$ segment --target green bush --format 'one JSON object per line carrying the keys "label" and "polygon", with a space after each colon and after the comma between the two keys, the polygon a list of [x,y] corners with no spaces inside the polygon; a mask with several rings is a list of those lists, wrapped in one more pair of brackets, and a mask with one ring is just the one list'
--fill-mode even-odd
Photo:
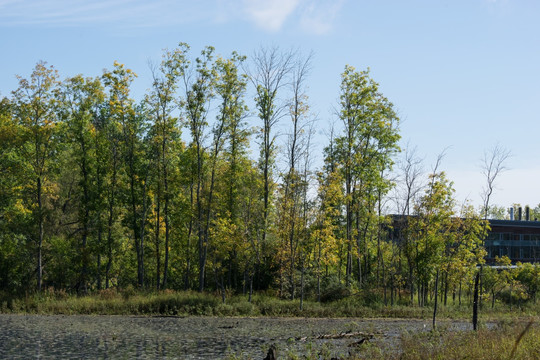
{"label": "green bush", "polygon": [[223,304],[219,304],[214,310],[215,315],[222,316],[234,316],[238,314],[236,314],[236,310],[232,305],[221,303]]}
{"label": "green bush", "polygon": [[381,294],[375,290],[365,290],[361,292],[360,297],[362,302],[364,306],[372,307],[374,306],[383,304],[383,298],[382,294]]}
{"label": "green bush", "polygon": [[346,286],[346,285],[334,278],[330,278],[324,280],[321,289],[321,302],[325,303],[343,299],[348,297],[351,295],[350,291]]}
{"label": "green bush", "polygon": [[524,286],[519,284],[511,288],[509,286],[499,293],[498,298],[508,305],[512,305],[521,304],[529,300],[529,295],[526,290]]}
{"label": "green bush", "polygon": [[128,285],[128,286],[121,290],[120,291],[121,294],[123,299],[126,300],[127,300],[131,297],[136,294],[136,291],[132,285]]}
{"label": "green bush", "polygon": [[234,302],[234,306],[236,310],[236,315],[244,316],[248,316],[257,315],[258,313],[254,305],[246,300],[242,300],[235,303]]}

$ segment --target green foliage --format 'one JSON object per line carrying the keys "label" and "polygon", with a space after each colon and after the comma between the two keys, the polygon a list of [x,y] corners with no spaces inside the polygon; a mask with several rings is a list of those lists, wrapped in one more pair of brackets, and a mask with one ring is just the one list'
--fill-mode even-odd
{"label": "green foliage", "polygon": [[321,291],[320,301],[324,303],[339,300],[348,297],[351,293],[349,289],[342,283],[338,279],[332,278],[334,279],[324,279]]}
{"label": "green foliage", "polygon": [[[380,246],[373,247],[373,239],[380,245],[381,205],[382,198],[391,187],[391,182],[386,176],[393,163],[392,156],[400,150],[397,144],[400,137],[397,128],[399,121],[391,103],[379,92],[377,83],[369,77],[369,71],[358,72],[352,66],[346,66],[342,76],[340,102],[340,118],[344,125],[343,135],[335,139],[335,144],[328,148],[326,161],[330,163],[328,168],[333,171],[336,166],[341,173],[343,181],[345,213],[345,244],[346,268],[345,273],[347,286],[351,284],[353,272],[353,259],[363,263],[363,267],[358,265],[356,276],[359,282],[372,275],[369,270],[372,256],[376,256],[381,261]],[[377,254],[372,253],[376,248]]]}
{"label": "green foliage", "polygon": [[[138,292],[132,285],[120,290],[106,289],[84,296],[80,296],[50,287],[45,289],[41,294],[16,296],[0,292],[0,312],[54,314],[77,314],[130,315],[134,314],[149,315],[184,316],[190,315],[205,316],[251,316],[316,317],[324,318],[331,317],[372,317],[429,319],[432,314],[432,308],[400,305],[385,306],[380,292],[361,292],[339,300],[322,303],[306,299],[302,310],[299,306],[299,298],[293,301],[262,294],[254,294],[250,303],[247,296],[229,296],[224,304],[220,295],[207,293],[179,292],[168,290],[157,292]],[[484,309],[484,321],[507,319],[511,322],[515,317],[515,311],[505,306],[497,306],[493,309]],[[469,319],[470,306],[449,306],[441,308],[439,319]],[[521,316],[535,316],[538,312],[538,305],[522,303]]]}
{"label": "green foliage", "polygon": [[534,266],[528,262],[523,264],[517,264],[518,266],[516,277],[516,280],[526,289],[527,297],[532,300],[536,301],[538,293],[540,289],[540,266]]}
{"label": "green foliage", "polygon": [[[137,74],[117,61],[99,77],[72,76],[60,82],[56,70],[40,61],[27,79],[20,77],[18,88],[0,102],[0,288],[5,308],[15,311],[194,314],[239,315],[373,315],[377,311],[390,317],[399,313],[424,315],[426,309],[403,308],[414,300],[428,308],[436,298],[455,300],[458,313],[468,306],[472,276],[485,254],[482,245],[488,227],[468,205],[457,213],[451,181],[440,171],[434,171],[415,205],[414,214],[401,229],[393,229],[395,219],[385,214],[389,193],[395,181],[390,175],[399,146],[399,120],[393,106],[367,72],[346,66],[341,78],[338,116],[344,127],[331,134],[322,169],[312,169],[314,125],[305,81],[310,65],[309,57],[303,61],[297,54],[263,49],[251,60],[234,52],[228,57],[220,57],[212,47],[205,47],[198,57],[190,58],[188,45],[181,43],[176,49],[164,51],[161,62],[152,68],[152,84],[140,103],[133,98],[131,89]],[[494,311],[505,304],[526,308],[537,303],[539,267],[520,264],[517,269],[495,272],[486,267],[482,283],[485,301],[491,299]],[[210,300],[204,295],[158,292],[165,289],[211,291],[217,295]],[[247,120],[250,112],[258,115],[258,127],[250,128]],[[253,109],[248,109],[247,96],[253,96]],[[273,296],[263,299],[262,292]]]}

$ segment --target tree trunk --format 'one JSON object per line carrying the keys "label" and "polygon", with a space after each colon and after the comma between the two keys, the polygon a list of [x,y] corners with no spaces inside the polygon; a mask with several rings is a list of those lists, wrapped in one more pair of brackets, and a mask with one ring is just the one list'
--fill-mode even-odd
{"label": "tree trunk", "polygon": [[145,226],[148,208],[147,193],[147,180],[145,177],[144,181],[142,197],[143,197],[142,212],[140,219],[140,228],[139,232],[140,240],[139,238],[140,256],[140,286],[143,287],[145,286],[144,280],[145,278],[144,255],[144,248],[145,230]]}
{"label": "tree trunk", "polygon": [[474,289],[473,311],[472,324],[473,322],[473,330],[478,330],[478,306],[479,284],[480,272],[478,271],[475,276]]}
{"label": "tree trunk", "polygon": [[156,289],[159,290],[161,280],[160,275],[161,265],[160,260],[161,262],[160,255],[160,222],[161,208],[160,204],[161,192],[161,187],[158,179],[158,185],[156,197],[156,209],[155,232],[155,243],[156,265]]}
{"label": "tree trunk", "polygon": [[300,306],[300,310],[303,310],[304,292],[304,272],[305,268],[304,265],[304,261],[302,261],[301,276],[301,285],[300,283],[301,289]]}
{"label": "tree trunk", "polygon": [[249,279],[249,296],[248,301],[250,304],[252,300],[253,288],[253,274],[250,274]]}
{"label": "tree trunk", "polygon": [[165,234],[165,256],[164,261],[163,276],[162,289],[166,289],[168,280],[169,253],[169,238],[170,234],[169,213],[169,197],[168,176],[166,156],[165,155],[166,151],[165,136],[164,137],[162,148],[162,154],[163,158],[162,161],[163,171],[164,193],[164,212]]}
{"label": "tree trunk", "polygon": [[444,296],[444,304],[445,308],[447,306],[448,290],[448,273],[445,274],[445,279]]}
{"label": "tree trunk", "polygon": [[414,289],[413,272],[413,266],[410,260],[409,261],[409,275],[410,293],[410,305],[412,306],[414,302]]}
{"label": "tree trunk", "polygon": [[112,265],[113,258],[112,251],[112,244],[113,242],[112,229],[114,221],[114,209],[116,194],[116,182],[117,170],[116,153],[116,149],[113,149],[113,169],[110,187],[109,200],[108,218],[107,231],[107,261],[105,277],[105,287],[108,289],[110,285],[110,273]]}
{"label": "tree trunk", "polygon": [[199,267],[199,292],[204,291],[205,283],[206,257],[206,245],[204,241],[203,217],[201,193],[202,189],[202,151],[201,146],[197,141],[197,185],[196,192],[197,214],[197,226]]}
{"label": "tree trunk", "polygon": [[81,169],[83,180],[83,205],[84,211],[82,215],[82,224],[83,228],[82,233],[82,250],[81,248],[82,259],[81,282],[83,295],[87,293],[87,284],[89,257],[87,246],[87,241],[89,233],[89,208],[90,204],[89,191],[88,186],[89,188],[88,171],[86,161],[86,148],[84,140],[81,144],[82,156]]}
{"label": "tree trunk", "polygon": [[320,238],[319,240],[318,258],[317,261],[317,302],[320,303],[321,301],[321,282],[320,265],[321,249]]}
{"label": "tree trunk", "polygon": [[220,285],[222,298],[222,303],[225,304],[226,297],[226,293],[224,283],[224,276],[222,271],[221,277],[221,281]]}
{"label": "tree trunk", "polygon": [[392,273],[390,280],[390,302],[391,306],[394,306],[394,290],[395,292],[394,277]]}
{"label": "tree trunk", "polygon": [[41,177],[38,176],[37,181],[37,192],[38,214],[38,243],[37,256],[38,260],[37,273],[37,287],[39,293],[42,289],[42,272],[43,274],[42,265],[42,250],[44,235],[43,217],[42,200],[42,190]]}
{"label": "tree trunk", "polygon": [[[189,284],[191,273],[190,275],[191,269],[191,258],[190,254],[191,244],[191,238],[193,230],[193,217],[190,210],[190,218],[187,237],[186,256],[186,268],[184,282],[184,290],[188,290],[190,287],[190,282]],[[190,185],[190,209],[194,208],[193,207],[193,202],[194,198],[193,193],[193,178]]]}
{"label": "tree trunk", "polygon": [[432,327],[434,331],[436,327],[436,318],[438,302],[438,292],[439,274],[439,270],[437,270],[436,275],[435,284],[435,288],[434,301],[435,299],[434,305],[433,316]]}

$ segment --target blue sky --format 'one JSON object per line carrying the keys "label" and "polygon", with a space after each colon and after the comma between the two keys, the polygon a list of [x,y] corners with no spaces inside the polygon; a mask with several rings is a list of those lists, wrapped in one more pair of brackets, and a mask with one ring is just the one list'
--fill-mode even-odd
{"label": "blue sky", "polygon": [[[157,0],[68,0],[30,1],[0,0],[0,95],[7,96],[18,86],[14,75],[28,76],[37,60],[44,60],[56,67],[64,77],[81,73],[87,76],[98,76],[116,60],[140,74],[133,87],[134,98],[140,99],[150,84],[149,60],[158,61],[164,48],[173,48],[180,42],[188,42],[196,55],[204,45],[213,45],[218,53],[227,56],[234,50],[249,56],[260,46],[278,46],[283,49],[298,48],[305,54],[314,51],[313,70],[308,80],[311,105],[323,129],[334,119],[333,110],[338,104],[340,74],[347,63],[361,70],[369,67],[385,96],[393,102],[402,119],[401,132],[404,146],[408,143],[417,147],[428,171],[437,154],[447,148],[442,167],[454,182],[459,202],[467,198],[478,204],[483,182],[479,166],[484,152],[499,143],[511,151],[513,156],[507,162],[508,170],[500,176],[493,201],[503,207],[515,202],[534,206],[540,202],[540,163],[537,144],[540,131],[540,20],[540,1],[534,0],[267,0],[193,0],[189,1]],[[321,135],[318,147],[325,141]]]}

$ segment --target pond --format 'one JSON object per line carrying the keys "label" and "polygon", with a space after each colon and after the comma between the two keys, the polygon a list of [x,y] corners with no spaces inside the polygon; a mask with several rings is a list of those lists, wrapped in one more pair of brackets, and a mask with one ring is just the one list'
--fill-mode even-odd
{"label": "pond", "polygon": [[[263,359],[271,345],[275,345],[280,355],[292,350],[301,353],[312,349],[336,355],[347,354],[351,348],[365,339],[376,346],[398,349],[401,335],[407,332],[429,331],[431,325],[428,320],[380,319],[373,320],[365,319],[242,318],[186,317],[168,317],[53,315],[25,315],[3,314],[0,318],[0,359],[56,359],[60,358],[79,359],[217,359],[229,357]],[[472,328],[470,323],[462,321],[440,321],[439,327],[450,330],[463,330]]]}

